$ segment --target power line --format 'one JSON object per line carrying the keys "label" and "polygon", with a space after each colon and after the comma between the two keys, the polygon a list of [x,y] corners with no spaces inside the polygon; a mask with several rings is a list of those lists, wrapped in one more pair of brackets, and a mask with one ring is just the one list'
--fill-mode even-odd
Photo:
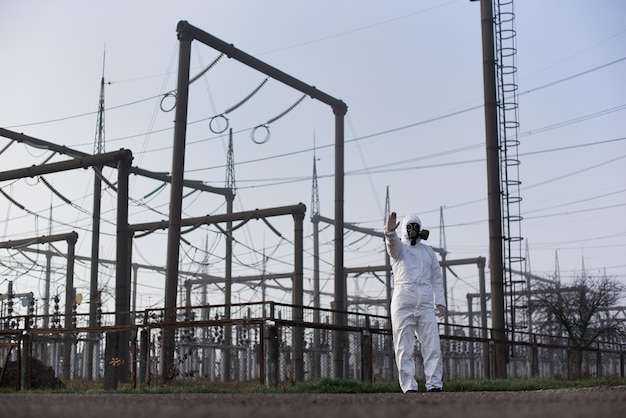
{"label": "power line", "polygon": [[[424,120],[375,133],[351,140],[345,142],[347,143],[356,140],[360,140],[383,135],[407,129],[445,119],[482,108],[482,104],[474,106]],[[626,60],[626,56],[612,61],[586,70],[554,81],[519,93],[520,96],[541,90],[591,73],[619,63]],[[5,128],[9,129],[57,122],[97,114],[93,111],[76,115],[43,121],[7,126]],[[149,97],[124,104],[107,108],[106,111],[117,109],[159,98],[160,99],[164,96],[160,94],[158,95]],[[165,131],[174,129],[173,127],[119,138],[109,139],[108,142],[112,142],[129,138],[143,136],[153,133]],[[214,115],[209,117],[190,122],[188,124],[194,124],[199,122],[208,120],[219,115]],[[253,127],[236,132],[252,131]]]}
{"label": "power line", "polygon": [[[537,133],[559,128],[609,114],[618,111],[626,109],[626,105],[619,106],[560,122],[518,134],[519,138],[532,135]],[[482,143],[475,144],[450,150],[441,151],[441,152],[427,156],[422,156],[410,159],[392,162],[377,166],[369,169],[381,168],[387,166],[396,166],[400,164],[426,159],[432,158],[443,155],[447,156],[451,154],[483,147]],[[278,154],[271,156],[238,162],[236,166],[255,163],[307,153],[313,151],[313,147],[287,153]],[[185,171],[189,173],[217,169],[225,167],[225,166],[213,166],[209,168],[202,168],[187,170]],[[356,142],[373,136],[368,134],[367,136],[359,137],[346,141],[346,143]],[[529,155],[544,152],[551,152],[549,150],[519,154],[522,155]],[[611,142],[624,140],[624,137],[603,141],[606,142]],[[316,149],[331,148],[332,144],[321,146]],[[571,146],[571,148],[586,146],[586,144],[581,145]],[[449,165],[457,165],[465,162],[456,162]],[[565,147],[554,150],[561,150],[568,149],[568,147]],[[466,162],[478,162],[482,160],[472,160]],[[597,143],[592,143],[588,145],[593,145]],[[168,148],[163,148],[159,150],[164,150]],[[190,142],[195,143],[202,141]]]}
{"label": "power line", "polygon": [[[438,157],[442,155],[449,155],[453,153],[475,149],[482,146],[482,143],[446,151],[428,156],[423,156],[397,162],[393,162],[380,165],[366,169],[361,169],[344,172],[346,176],[378,174],[428,169],[484,162],[484,158],[470,159],[426,165],[383,169],[384,167],[395,166],[409,162]],[[249,180],[243,179],[238,180],[239,183],[254,183],[259,182],[268,184],[240,187],[240,189],[266,187],[299,182],[311,180],[306,176],[298,176],[294,177],[266,178],[257,178]],[[626,140],[626,136],[612,139],[568,146],[541,150],[519,154],[520,156],[540,154],[607,144]],[[318,178],[331,178],[333,174],[318,175]],[[603,163],[604,164],[614,161],[610,160]],[[594,166],[590,168],[595,168],[598,166]]]}
{"label": "power line", "polygon": [[[347,172],[346,175],[374,174],[421,169],[425,169],[430,167],[471,163],[484,160],[469,160],[426,166],[416,167],[400,168],[385,170],[368,170],[365,174],[360,170],[356,170],[352,172]],[[9,219],[6,222],[13,222],[25,217],[31,216],[34,214],[42,219],[60,225],[88,232],[90,231],[90,226],[87,224],[90,218],[84,218],[85,226],[81,227],[75,223],[71,224],[57,220],[48,219],[43,213],[35,213],[24,207],[23,208],[27,214]],[[534,188],[588,171],[622,159],[626,157],[625,155],[607,161],[572,172],[525,187],[524,189]],[[527,154],[534,154],[560,151],[564,150],[605,144],[625,140],[625,137],[608,140],[598,141],[591,143],[575,145],[532,152]],[[304,177],[288,178],[272,183],[255,186],[240,187],[240,189],[245,189],[259,187],[268,187],[310,180],[310,177]],[[131,199],[136,205],[145,207],[149,211],[163,214],[151,206],[135,199]],[[447,208],[453,208],[460,207],[479,202],[485,200],[482,198],[468,202],[464,202],[450,207],[448,204]],[[269,179],[257,179],[253,180],[238,180],[240,183],[261,181],[266,183]],[[81,208],[83,213],[89,215],[89,212]],[[105,219],[103,220],[111,225],[114,223]],[[331,177],[331,174],[318,177]],[[107,235],[106,231],[101,233]],[[76,208],[76,204],[71,206]]]}

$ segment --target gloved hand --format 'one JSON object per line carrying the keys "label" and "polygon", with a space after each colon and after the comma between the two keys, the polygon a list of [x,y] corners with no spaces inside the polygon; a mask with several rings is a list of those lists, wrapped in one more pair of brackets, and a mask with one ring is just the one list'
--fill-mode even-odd
{"label": "gloved hand", "polygon": [[436,315],[440,318],[445,316],[446,311],[446,307],[443,305],[437,305],[436,308]]}
{"label": "gloved hand", "polygon": [[391,212],[388,218],[388,219],[386,227],[386,232],[389,232],[394,230],[399,226],[400,222],[397,221],[397,217],[396,212]]}

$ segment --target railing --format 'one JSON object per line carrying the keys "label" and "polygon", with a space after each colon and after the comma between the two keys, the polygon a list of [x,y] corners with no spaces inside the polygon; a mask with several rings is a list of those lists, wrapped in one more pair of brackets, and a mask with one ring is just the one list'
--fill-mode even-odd
{"label": "railing", "polygon": [[[12,317],[12,328],[0,330],[0,361],[2,385],[25,389],[55,384],[59,386],[90,382],[112,390],[120,383],[136,387],[166,383],[187,384],[241,382],[270,386],[337,377],[366,381],[397,381],[391,331],[386,317],[350,312],[344,312],[347,325],[337,326],[330,323],[335,311],[319,309],[320,322],[313,321],[315,308],[268,302],[230,305],[230,318],[225,318],[226,306],[196,306],[177,309],[177,323],[167,324],[163,322],[163,310],[148,310],[132,314],[133,325],[124,326],[106,325],[115,319],[113,313],[103,314],[101,320],[105,325],[97,328],[82,327],[87,318],[76,317],[76,328],[37,328],[42,318]],[[577,373],[592,377],[624,376],[624,344],[595,343],[590,348],[578,349],[568,346],[566,339],[530,334],[525,341],[508,342],[516,348],[507,363],[507,375],[511,378],[552,377],[575,378]],[[481,334],[477,327],[449,326],[451,335],[441,335],[445,380],[483,379],[492,377],[494,340],[474,337]],[[165,328],[173,328],[175,333],[175,356],[173,364],[168,370],[163,370],[161,337]],[[423,379],[423,367],[417,340],[414,352],[418,379]],[[339,352],[333,349],[335,338],[344,344]],[[293,316],[304,319],[294,322]],[[89,358],[93,359],[93,364],[86,364]],[[582,367],[577,369],[578,358]]]}

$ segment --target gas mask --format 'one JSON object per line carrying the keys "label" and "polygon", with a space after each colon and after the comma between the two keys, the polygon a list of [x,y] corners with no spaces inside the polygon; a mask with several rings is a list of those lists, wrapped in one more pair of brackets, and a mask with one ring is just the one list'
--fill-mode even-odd
{"label": "gas mask", "polygon": [[406,227],[408,237],[411,241],[411,245],[416,245],[418,238],[423,240],[427,240],[429,236],[429,231],[425,229],[421,229],[420,225],[417,223],[408,223]]}

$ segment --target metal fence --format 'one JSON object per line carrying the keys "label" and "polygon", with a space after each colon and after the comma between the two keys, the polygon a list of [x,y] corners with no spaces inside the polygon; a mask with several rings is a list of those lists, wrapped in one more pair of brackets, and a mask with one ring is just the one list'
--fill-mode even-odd
{"label": "metal fence", "polygon": [[[104,314],[100,320],[105,325],[88,329],[86,316],[75,316],[70,327],[61,327],[59,321],[51,321],[57,328],[41,328],[42,317],[13,317],[0,332],[0,379],[4,385],[27,389],[41,385],[42,369],[64,384],[89,382],[114,390],[120,382],[134,387],[167,383],[186,384],[240,382],[273,386],[330,378],[353,379],[369,382],[398,381],[388,318],[379,316],[266,302],[239,305],[186,307],[178,310],[176,323],[166,324],[163,310],[149,310],[131,315],[133,323],[127,326],[114,326],[114,313]],[[597,343],[583,351],[569,346],[566,339],[528,334],[522,341],[508,341],[507,376],[511,378],[549,377],[575,378],[577,356],[582,358],[582,375],[592,377],[624,376],[624,344]],[[444,380],[484,379],[492,377],[494,340],[479,337],[480,329],[447,324],[449,335],[441,335],[444,358]],[[163,333],[170,329],[175,333],[174,360],[166,367],[163,358]],[[414,352],[417,379],[423,379],[423,366],[417,338]],[[335,325],[338,314],[343,325]]]}

